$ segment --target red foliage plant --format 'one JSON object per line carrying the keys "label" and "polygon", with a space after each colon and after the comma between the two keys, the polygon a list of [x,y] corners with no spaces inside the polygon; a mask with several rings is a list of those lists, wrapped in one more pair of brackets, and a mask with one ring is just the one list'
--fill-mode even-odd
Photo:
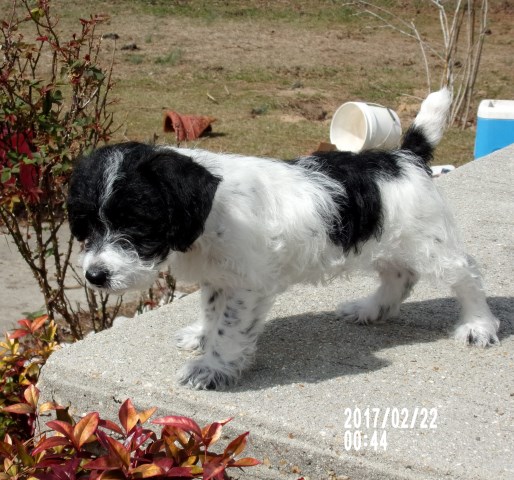
{"label": "red foliage plant", "polygon": [[[51,403],[42,404],[38,411],[56,410],[58,419],[46,423],[49,432],[42,434],[39,439],[22,442],[7,435],[0,443],[0,456],[5,457],[0,467],[0,479],[74,480],[79,479],[103,480],[152,478],[223,480],[229,479],[227,468],[255,466],[261,463],[252,457],[237,458],[245,449],[249,432],[245,432],[234,439],[219,453],[215,453],[210,449],[221,437],[223,426],[232,419],[212,423],[203,428],[190,418],[179,416],[168,416],[153,420],[152,424],[162,426],[159,434],[143,426],[155,411],[155,407],[138,413],[130,400],[126,400],[119,410],[119,424],[101,418],[97,412],[89,413],[75,424],[64,408]],[[33,414],[36,410],[39,397],[39,390],[33,384],[25,391],[25,402],[5,408],[3,410],[18,414]]]}
{"label": "red foliage plant", "polygon": [[[174,479],[195,478],[222,480],[229,478],[226,472],[228,468],[253,466],[261,463],[252,458],[237,458],[246,447],[248,432],[242,434],[230,442],[221,453],[215,453],[211,449],[221,438],[223,428],[231,419],[215,422],[201,429],[194,420],[180,416],[170,416],[156,419],[152,422],[161,433],[143,427],[155,411],[155,407],[138,413],[130,399],[124,402],[118,412],[119,424],[102,418],[95,412],[89,413],[76,423],[68,413],[68,409],[53,402],[39,403],[40,392],[35,385],[39,377],[40,368],[58,345],[55,339],[56,330],[55,323],[44,316],[19,320],[19,328],[5,335],[5,341],[0,342],[0,480],[42,480],[111,479],[170,478]],[[40,426],[41,414],[54,410],[56,419],[46,423],[46,430]],[[36,436],[37,426],[41,434]]]}
{"label": "red foliage plant", "polygon": [[7,433],[21,441],[27,439],[34,435],[36,421],[35,408],[32,401],[33,391],[27,388],[36,383],[39,376],[40,369],[48,357],[59,346],[55,340],[56,328],[54,321],[48,321],[47,314],[33,318],[25,318],[18,321],[19,328],[10,333],[5,333],[5,339],[0,342],[0,439]]}
{"label": "red foliage plant", "polygon": [[[64,294],[64,282],[69,268],[73,242],[70,234],[67,241],[59,233],[66,220],[65,203],[68,182],[75,158],[83,152],[109,140],[114,131],[110,95],[113,88],[112,73],[113,57],[107,67],[100,37],[95,29],[108,18],[99,14],[78,21],[76,32],[67,37],[58,29],[59,21],[51,12],[51,2],[47,0],[12,0],[2,4],[0,15],[0,222],[11,236],[38,283],[45,300],[45,307],[50,319],[61,318],[69,325],[73,338],[83,337],[79,314]],[[113,316],[106,315],[105,310],[91,317],[96,330],[111,326]],[[90,293],[87,300],[91,311],[96,311],[96,295]],[[49,274],[49,268],[53,263],[53,272]]]}

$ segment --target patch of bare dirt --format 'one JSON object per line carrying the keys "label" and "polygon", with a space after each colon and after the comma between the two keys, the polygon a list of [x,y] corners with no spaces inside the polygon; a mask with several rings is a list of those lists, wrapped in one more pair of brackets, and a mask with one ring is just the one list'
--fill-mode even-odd
{"label": "patch of bare dirt", "polygon": [[410,55],[418,56],[418,47],[414,42],[400,37],[396,40],[394,49],[389,48],[392,33],[388,31],[374,32],[372,36],[363,32],[347,32],[346,28],[326,30],[299,30],[293,26],[231,21],[224,22],[223,26],[209,24],[185,18],[165,17],[154,17],[140,14],[137,18],[127,17],[113,17],[108,25],[102,26],[101,34],[115,32],[119,35],[118,44],[136,44],[138,54],[154,58],[179,49],[182,53],[182,61],[186,63],[194,63],[207,69],[234,70],[259,67],[264,68],[287,69],[292,72],[346,64],[357,69],[359,65],[388,60],[392,62],[399,61]]}
{"label": "patch of bare dirt", "polygon": [[328,113],[327,109],[323,106],[319,100],[311,99],[297,99],[289,101],[288,108],[294,112],[301,118],[313,121],[322,121],[327,119]]}

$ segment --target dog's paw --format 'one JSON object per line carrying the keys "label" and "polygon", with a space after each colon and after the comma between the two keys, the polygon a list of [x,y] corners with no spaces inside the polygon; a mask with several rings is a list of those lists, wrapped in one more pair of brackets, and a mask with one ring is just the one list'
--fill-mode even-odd
{"label": "dog's paw", "polygon": [[461,324],[457,326],[454,335],[455,340],[460,343],[482,347],[494,346],[500,344],[497,334],[499,322],[495,317],[491,320],[487,321],[473,321]]}
{"label": "dog's paw", "polygon": [[202,357],[188,362],[182,367],[178,374],[178,382],[182,385],[188,386],[194,389],[201,390],[222,390],[233,385],[236,381],[238,377],[237,371],[225,366],[220,365],[216,366],[213,362],[209,362],[205,357]]}
{"label": "dog's paw", "polygon": [[398,307],[393,307],[385,305],[380,305],[370,299],[364,299],[341,305],[338,309],[337,314],[341,319],[348,322],[362,325],[366,325],[383,322],[389,318],[398,314]]}
{"label": "dog's paw", "polygon": [[205,337],[202,323],[196,323],[184,328],[177,333],[175,338],[176,340],[176,344],[179,349],[191,351],[203,351],[205,344]]}

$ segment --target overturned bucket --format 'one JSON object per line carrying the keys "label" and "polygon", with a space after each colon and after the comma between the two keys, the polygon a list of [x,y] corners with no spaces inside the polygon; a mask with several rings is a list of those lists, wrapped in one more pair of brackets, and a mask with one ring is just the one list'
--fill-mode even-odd
{"label": "overturned bucket", "polygon": [[339,150],[356,152],[371,148],[393,148],[398,147],[402,132],[400,120],[397,114],[391,109],[377,104],[360,102],[347,102],[337,109],[332,119],[330,130],[330,140]]}

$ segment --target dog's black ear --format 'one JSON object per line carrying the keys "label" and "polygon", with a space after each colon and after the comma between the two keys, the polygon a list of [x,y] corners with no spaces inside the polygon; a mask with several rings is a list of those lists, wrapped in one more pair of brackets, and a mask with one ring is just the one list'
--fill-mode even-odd
{"label": "dog's black ear", "polygon": [[163,198],[167,211],[162,213],[167,216],[168,226],[168,241],[171,249],[184,252],[188,250],[196,239],[203,233],[206,220],[211,210],[215,193],[221,179],[211,173],[204,167],[195,162],[190,158],[172,150],[161,150],[139,166],[141,174],[147,177],[152,185],[157,185],[159,195]]}
{"label": "dog's black ear", "polygon": [[98,191],[101,185],[103,171],[98,168],[92,168],[94,160],[94,154],[88,156],[84,155],[76,159],[68,187],[67,208],[69,223],[72,235],[79,241],[84,241],[90,232],[92,223],[98,215]]}

